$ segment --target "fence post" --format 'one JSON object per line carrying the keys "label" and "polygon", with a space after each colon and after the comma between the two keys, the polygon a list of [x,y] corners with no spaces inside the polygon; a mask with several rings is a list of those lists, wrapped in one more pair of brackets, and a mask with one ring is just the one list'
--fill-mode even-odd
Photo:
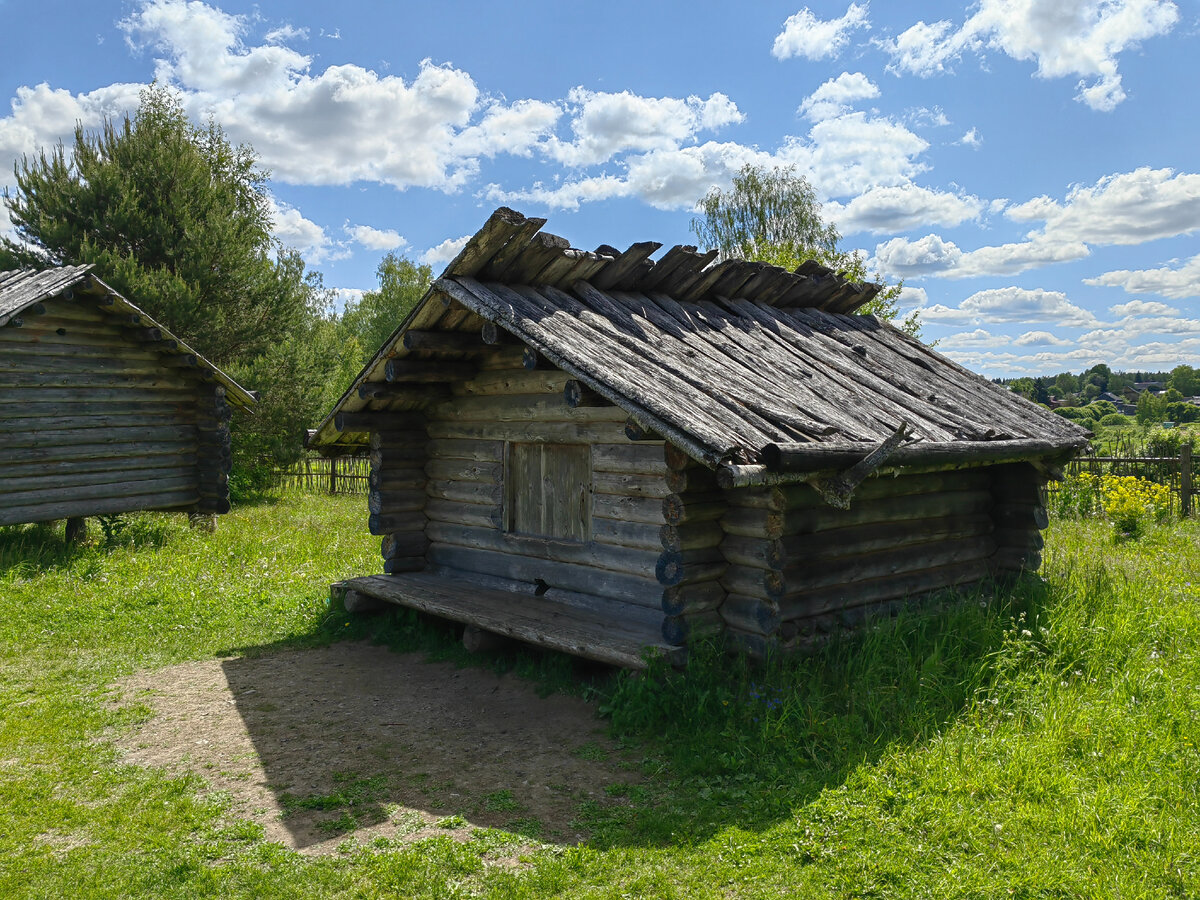
{"label": "fence post", "polygon": [[337,464],[337,457],[332,455],[329,459],[330,466],[329,483],[329,492],[331,495],[336,494]]}
{"label": "fence post", "polygon": [[1185,517],[1191,515],[1193,486],[1192,483],[1192,446],[1191,441],[1181,444],[1179,461],[1180,469],[1181,515]]}

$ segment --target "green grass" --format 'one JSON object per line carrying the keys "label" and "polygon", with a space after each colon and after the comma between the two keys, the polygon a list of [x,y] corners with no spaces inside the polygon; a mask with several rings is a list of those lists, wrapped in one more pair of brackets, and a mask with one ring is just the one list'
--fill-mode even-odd
{"label": "green grass", "polygon": [[[61,530],[0,528],[0,897],[776,897],[1200,897],[1200,529],[1193,522],[1153,528],[1140,540],[1116,545],[1103,521],[1053,523],[1042,577],[926,615],[909,613],[837,640],[808,656],[752,667],[713,651],[699,651],[686,673],[657,671],[644,678],[604,676],[553,654],[513,653],[468,660],[450,630],[401,612],[355,620],[329,612],[324,601],[329,580],[377,569],[377,543],[362,532],[361,499],[293,496],[275,503],[238,508],[213,535],[193,532],[174,517],[134,516],[111,542],[72,551],[62,547]],[[538,822],[515,817],[506,829],[473,830],[457,815],[442,819],[443,834],[414,843],[381,839],[323,858],[306,858],[264,841],[259,826],[231,819],[200,781],[118,763],[109,736],[150,715],[145,705],[109,703],[113,681],[131,672],[182,661],[321,644],[344,637],[369,637],[466,664],[513,670],[547,690],[573,690],[595,699],[608,717],[622,753],[647,775],[640,785],[613,785],[603,801],[580,802],[577,823],[592,835],[583,847],[538,845]],[[285,799],[297,808],[328,810],[330,835],[351,832],[379,792],[376,780],[345,772],[330,795]],[[480,800],[486,809],[519,812],[510,792],[498,791]],[[601,758],[600,748],[586,745],[562,753]]]}

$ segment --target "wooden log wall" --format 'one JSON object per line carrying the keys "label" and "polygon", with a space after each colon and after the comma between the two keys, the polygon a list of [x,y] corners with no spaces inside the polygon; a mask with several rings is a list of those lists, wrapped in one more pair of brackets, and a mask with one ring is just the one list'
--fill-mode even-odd
{"label": "wooden log wall", "polygon": [[727,596],[721,580],[728,567],[726,557],[722,554],[723,532],[719,521],[727,508],[727,493],[718,488],[714,472],[696,463],[672,445],[663,447],[666,466],[665,484],[670,492],[663,499],[663,525],[660,530],[661,553],[656,568],[656,577],[663,588],[661,604],[664,615],[662,637],[667,642],[681,647],[694,639],[721,631],[725,624],[718,610]]}
{"label": "wooden log wall", "polygon": [[199,503],[216,512],[227,499],[227,411],[191,355],[165,352],[146,330],[99,311],[97,296],[81,292],[45,301],[40,313],[22,316],[20,327],[0,327],[0,525],[151,509],[195,509]]}
{"label": "wooden log wall", "polygon": [[790,562],[785,564],[781,635],[785,641],[820,628],[856,621],[860,614],[851,611],[986,578],[996,546],[993,536],[991,477],[988,469],[875,478],[861,486],[850,510],[837,511],[820,504],[811,489],[790,492],[783,543]]}
{"label": "wooden log wall", "polygon": [[997,549],[991,561],[992,574],[1002,576],[1036,569],[1041,565],[1043,542],[1041,531],[1048,526],[1048,515],[1044,500],[1045,476],[1029,463],[1015,463],[991,468],[992,481],[994,533]]}
{"label": "wooden log wall", "polygon": [[370,435],[370,471],[368,477],[368,526],[371,534],[380,536],[383,571],[388,574],[423,570],[426,566],[425,554],[428,548],[426,530],[429,520],[426,509],[430,501],[427,489],[431,475],[426,471],[429,458],[425,415],[420,412],[392,412],[379,414],[376,418],[377,425]]}
{"label": "wooden log wall", "polygon": [[[523,584],[546,598],[610,614],[615,628],[629,628],[650,635],[662,620],[656,566],[662,553],[663,502],[668,493],[662,442],[633,443],[624,436],[625,412],[581,388],[565,373],[544,365],[527,347],[502,341],[494,333],[479,356],[476,375],[451,385],[452,398],[430,407],[428,420],[427,557],[433,570],[519,590]],[[592,485],[589,519],[584,540],[554,539],[512,531],[505,503],[506,446],[514,442],[588,445]],[[489,339],[486,330],[474,332],[476,341]]]}
{"label": "wooden log wall", "polygon": [[721,546],[729,566],[721,582],[729,594],[720,610],[733,642],[760,654],[777,645],[787,646],[819,632],[859,621],[865,611],[947,587],[980,580],[994,570],[997,550],[996,491],[992,469],[872,478],[860,487],[849,510],[838,510],[823,503],[809,485],[795,485],[731,490],[729,508],[721,523],[726,535]]}
{"label": "wooden log wall", "polygon": [[219,385],[199,384],[196,389],[197,397],[197,480],[199,499],[196,505],[196,512],[208,514],[223,514],[230,510],[228,481],[232,458],[230,423],[232,411],[227,401],[224,387]]}

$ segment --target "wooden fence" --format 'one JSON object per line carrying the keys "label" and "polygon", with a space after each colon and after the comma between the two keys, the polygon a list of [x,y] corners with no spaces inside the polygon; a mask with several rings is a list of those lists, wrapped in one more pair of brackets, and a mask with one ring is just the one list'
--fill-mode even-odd
{"label": "wooden fence", "polygon": [[[1179,456],[1110,456],[1086,455],[1078,457],[1067,464],[1063,473],[1068,478],[1086,473],[1097,475],[1135,476],[1169,487],[1172,500],[1172,511],[1184,516],[1191,515],[1195,507],[1197,474],[1192,445],[1184,442],[1180,447]],[[1052,500],[1056,491],[1060,489],[1060,483],[1051,482],[1048,486],[1048,499]]]}
{"label": "wooden fence", "polygon": [[367,457],[349,456],[335,457],[306,457],[291,466],[279,468],[276,473],[278,487],[283,490],[296,490],[334,494],[367,494],[369,490],[368,479],[370,468]]}

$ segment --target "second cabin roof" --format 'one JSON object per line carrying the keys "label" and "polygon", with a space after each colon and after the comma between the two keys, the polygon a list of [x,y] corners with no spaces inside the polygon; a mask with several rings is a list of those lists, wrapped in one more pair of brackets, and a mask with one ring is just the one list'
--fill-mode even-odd
{"label": "second cabin roof", "polygon": [[744,261],[713,262],[713,255],[678,246],[653,263],[648,258],[660,244],[636,244],[624,253],[606,248],[591,253],[569,249],[564,239],[538,233],[545,221],[498,209],[436,281],[419,306],[387,341],[312,436],[311,445],[330,448],[361,442],[367,436],[338,433],[337,413],[405,407],[390,400],[371,399],[363,384],[384,381],[388,360],[407,355],[405,332],[470,326],[455,309],[494,323],[627,412],[644,429],[659,434],[707,466],[758,466],[778,458],[776,448],[801,446],[835,455],[871,450],[904,427],[912,444],[957,444],[970,453],[1000,445],[1036,444],[1042,456],[1078,447],[1087,438],[1084,430],[963,368],[875,317],[846,314],[876,296],[881,286],[854,284],[810,262],[795,272]]}

